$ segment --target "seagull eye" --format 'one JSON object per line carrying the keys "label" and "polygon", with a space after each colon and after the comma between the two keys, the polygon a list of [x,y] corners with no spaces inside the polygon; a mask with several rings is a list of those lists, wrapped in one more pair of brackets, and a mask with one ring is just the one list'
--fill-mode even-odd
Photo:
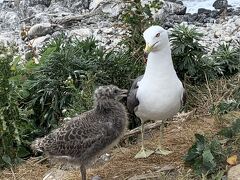
{"label": "seagull eye", "polygon": [[159,37],[160,35],[160,33],[157,33],[155,37]]}

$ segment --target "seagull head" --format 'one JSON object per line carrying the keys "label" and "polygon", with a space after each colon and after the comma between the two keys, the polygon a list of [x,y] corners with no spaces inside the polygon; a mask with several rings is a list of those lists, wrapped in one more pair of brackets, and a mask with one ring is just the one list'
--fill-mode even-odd
{"label": "seagull head", "polygon": [[145,55],[148,55],[150,52],[159,51],[164,47],[165,47],[167,43],[169,43],[167,30],[164,29],[160,26],[152,26],[150,27],[144,31],[143,36],[146,43],[146,46],[144,50]]}

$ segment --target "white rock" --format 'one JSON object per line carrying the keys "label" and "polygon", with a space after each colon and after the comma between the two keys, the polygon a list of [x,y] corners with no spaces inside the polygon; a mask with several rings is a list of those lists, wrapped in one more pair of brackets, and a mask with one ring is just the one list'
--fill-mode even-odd
{"label": "white rock", "polygon": [[240,18],[239,18],[235,20],[235,25],[239,27],[240,25]]}
{"label": "white rock", "polygon": [[13,12],[7,12],[4,17],[3,21],[8,28],[14,29],[18,28],[18,27],[20,23],[20,19],[17,13]]}
{"label": "white rock", "polygon": [[46,35],[46,36],[39,37],[32,40],[30,40],[30,43],[33,48],[35,47],[38,48],[43,46],[44,42],[45,42],[52,37],[50,35]]}
{"label": "white rock", "polygon": [[113,3],[105,4],[103,5],[102,10],[104,13],[108,13],[110,17],[117,17],[122,11],[124,6],[123,3],[116,2],[115,4],[115,2]]}
{"label": "white rock", "polygon": [[214,37],[217,38],[221,37],[222,33],[223,32],[219,30],[214,33]]}
{"label": "white rock", "polygon": [[112,28],[107,28],[103,29],[103,33],[110,34],[114,33],[113,32],[113,28],[111,27]]}
{"label": "white rock", "polygon": [[96,9],[100,4],[101,3],[105,1],[106,0],[93,0],[90,4],[89,9],[92,10]]}
{"label": "white rock", "polygon": [[70,36],[75,36],[80,39],[85,39],[92,36],[93,34],[93,30],[92,30],[89,28],[83,28],[79,29],[75,29],[70,31]]}
{"label": "white rock", "polygon": [[232,167],[231,167],[229,171],[228,172],[227,179],[230,180],[240,180],[240,164],[237,165]]}
{"label": "white rock", "polygon": [[226,42],[230,42],[232,39],[232,38],[228,36],[224,38],[225,43]]}

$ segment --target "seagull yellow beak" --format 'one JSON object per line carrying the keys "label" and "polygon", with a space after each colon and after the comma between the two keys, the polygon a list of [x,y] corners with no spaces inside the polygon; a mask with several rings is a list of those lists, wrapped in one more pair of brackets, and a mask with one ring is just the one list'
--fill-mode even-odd
{"label": "seagull yellow beak", "polygon": [[147,44],[146,45],[144,51],[145,54],[149,54],[153,49],[153,45]]}

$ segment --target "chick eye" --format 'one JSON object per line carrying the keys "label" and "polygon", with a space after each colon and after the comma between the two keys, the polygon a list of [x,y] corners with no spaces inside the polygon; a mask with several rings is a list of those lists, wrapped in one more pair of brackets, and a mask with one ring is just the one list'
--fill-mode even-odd
{"label": "chick eye", "polygon": [[157,33],[155,37],[159,37],[160,35],[160,33]]}
{"label": "chick eye", "polygon": [[119,92],[118,91],[116,88],[114,91],[115,94]]}

